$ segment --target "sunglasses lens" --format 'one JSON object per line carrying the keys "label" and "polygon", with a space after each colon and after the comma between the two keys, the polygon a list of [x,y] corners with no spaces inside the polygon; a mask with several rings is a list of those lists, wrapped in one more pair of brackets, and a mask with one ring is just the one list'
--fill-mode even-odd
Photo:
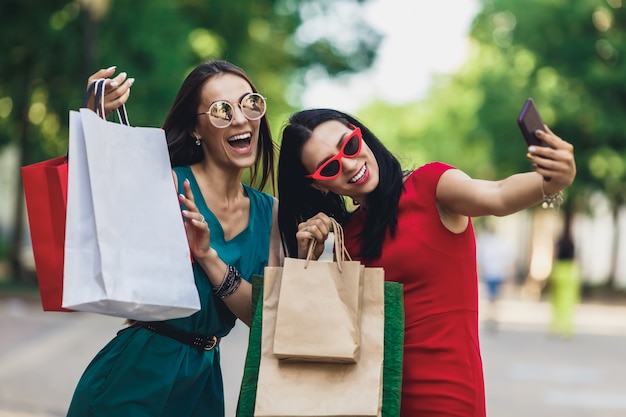
{"label": "sunglasses lens", "polygon": [[358,134],[354,134],[349,140],[346,144],[346,145],[344,149],[344,154],[347,156],[354,156],[359,152],[360,144],[360,138],[356,135]]}
{"label": "sunglasses lens", "polygon": [[244,114],[247,119],[252,120],[257,120],[261,118],[265,113],[266,109],[266,101],[260,94],[252,93],[247,95],[242,99],[241,103],[241,107]]}
{"label": "sunglasses lens", "polygon": [[324,177],[332,177],[339,173],[340,168],[340,164],[338,160],[333,160],[331,161],[330,161],[324,166],[320,172],[320,175]]}
{"label": "sunglasses lens", "polygon": [[231,105],[226,101],[218,101],[213,103],[209,109],[209,115],[211,123],[215,126],[220,128],[227,127],[232,122],[233,116],[233,109]]}

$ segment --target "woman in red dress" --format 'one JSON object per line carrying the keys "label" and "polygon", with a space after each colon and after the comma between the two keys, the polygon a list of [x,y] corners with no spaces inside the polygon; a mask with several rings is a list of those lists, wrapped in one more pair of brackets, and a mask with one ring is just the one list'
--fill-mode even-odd
{"label": "woman in red dress", "polygon": [[[449,165],[438,162],[429,163],[411,172],[402,171],[400,163],[366,127],[350,115],[330,109],[313,109],[293,114],[283,132],[278,171],[279,207],[279,224],[288,255],[304,258],[311,238],[317,240],[315,257],[319,257],[330,229],[330,215],[344,226],[346,245],[351,256],[368,266],[384,267],[386,280],[404,283],[405,336],[401,417],[445,416],[482,417],[486,416],[483,374],[478,334],[478,305],[475,237],[471,217],[490,215],[507,215],[546,201],[558,203],[563,189],[573,182],[576,171],[572,146],[546,129],[535,134],[549,146],[529,146],[527,158],[533,163],[534,171],[514,175],[500,181],[476,180]],[[357,205],[356,211],[346,206],[346,197]]]}

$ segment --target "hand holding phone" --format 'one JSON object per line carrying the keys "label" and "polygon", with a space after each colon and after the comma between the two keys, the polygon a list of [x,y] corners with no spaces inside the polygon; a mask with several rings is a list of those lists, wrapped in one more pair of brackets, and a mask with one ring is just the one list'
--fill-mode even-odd
{"label": "hand holding phone", "polygon": [[531,97],[525,103],[523,108],[517,119],[518,125],[528,145],[543,146],[548,146],[547,144],[538,138],[535,134],[536,130],[540,130],[545,131],[545,126]]}
{"label": "hand holding phone", "polygon": [[[517,120],[520,129],[528,145],[541,146],[548,146],[546,143],[538,138],[535,133],[537,130],[541,130],[545,132],[545,125],[542,120],[532,98],[528,98]],[[552,179],[549,177],[544,177],[545,181],[549,182]]]}

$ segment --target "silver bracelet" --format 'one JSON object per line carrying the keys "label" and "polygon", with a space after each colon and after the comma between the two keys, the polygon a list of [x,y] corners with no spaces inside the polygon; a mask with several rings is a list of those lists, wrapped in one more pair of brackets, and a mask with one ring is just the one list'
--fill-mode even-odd
{"label": "silver bracelet", "polygon": [[543,200],[541,205],[543,209],[548,209],[548,208],[552,209],[557,214],[561,205],[563,204],[564,200],[562,191],[558,191],[558,192],[550,196],[545,194],[544,187],[544,179],[541,183],[541,187],[543,198]]}
{"label": "silver bracelet", "polygon": [[229,276],[229,274],[231,266],[229,265],[228,264],[225,273],[221,282],[219,285],[213,285],[211,286],[213,291],[216,293],[218,293],[224,286]]}
{"label": "silver bracelet", "polygon": [[242,277],[238,270],[232,265],[228,265],[223,279],[220,285],[212,286],[212,289],[216,295],[221,299],[223,299],[233,294],[237,290],[241,283]]}

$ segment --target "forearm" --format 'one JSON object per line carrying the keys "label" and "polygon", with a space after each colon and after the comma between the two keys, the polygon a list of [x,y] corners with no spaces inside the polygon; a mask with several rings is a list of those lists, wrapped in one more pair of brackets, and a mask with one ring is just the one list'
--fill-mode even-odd
{"label": "forearm", "polygon": [[549,181],[545,181],[542,176],[534,172],[515,174],[503,180],[498,183],[498,190],[497,205],[493,207],[493,215],[504,216],[535,206],[543,201],[546,196],[551,196],[562,190],[553,186]]}
{"label": "forearm", "polygon": [[214,292],[239,319],[250,327],[252,318],[251,305],[252,285],[244,279],[236,269],[229,270],[229,265],[222,261],[213,249],[210,254],[204,258],[197,260],[207,276]]}

